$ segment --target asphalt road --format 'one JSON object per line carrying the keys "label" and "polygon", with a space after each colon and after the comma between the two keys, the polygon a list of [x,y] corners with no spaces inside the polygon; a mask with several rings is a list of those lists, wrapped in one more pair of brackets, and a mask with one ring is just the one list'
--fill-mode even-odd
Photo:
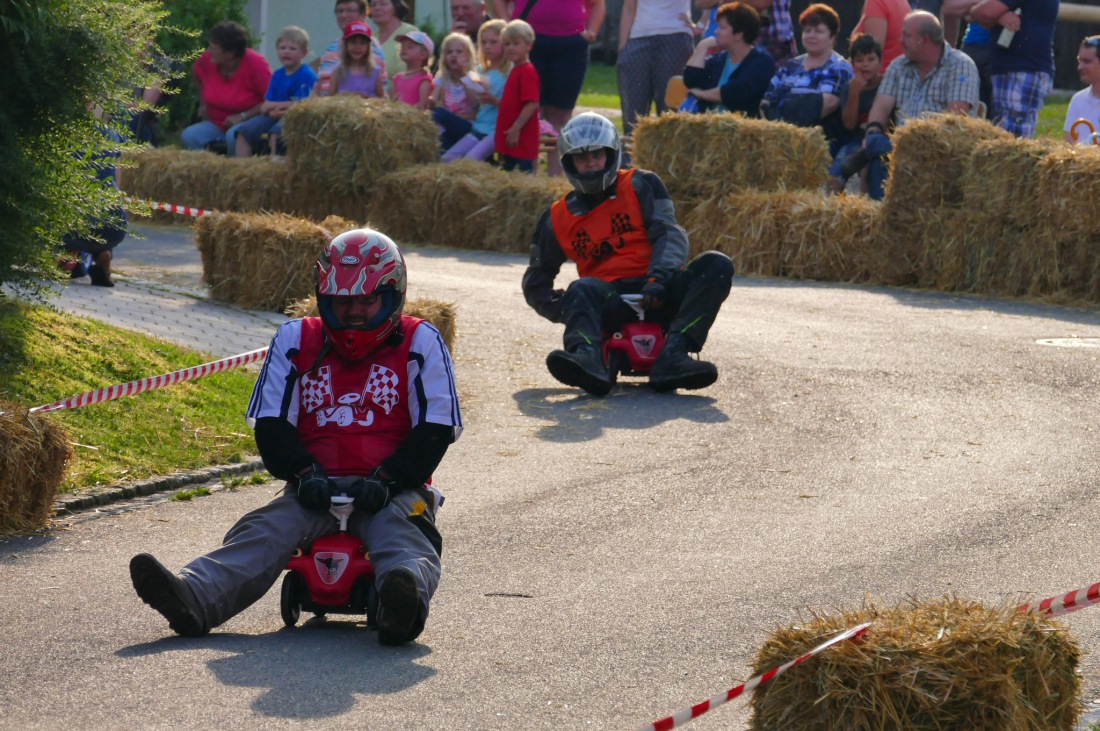
{"label": "asphalt road", "polygon": [[[1085,311],[965,297],[803,282],[738,278],[704,352],[722,373],[715,387],[689,394],[657,394],[630,382],[599,400],[559,386],[544,369],[543,356],[560,342],[560,330],[526,308],[518,287],[525,261],[517,256],[420,249],[409,251],[410,294],[456,302],[459,332],[455,356],[467,430],[436,475],[448,497],[439,520],[445,543],[443,578],[426,631],[412,647],[382,649],[366,628],[341,619],[284,630],[276,591],[202,640],[177,638],[132,592],[126,568],[130,555],[149,550],[174,569],[215,544],[238,516],[272,497],[274,485],[241,488],[185,503],[160,502],[72,521],[49,535],[0,541],[0,659],[0,729],[156,728],[631,729],[747,680],[754,653],[774,626],[796,622],[809,608],[858,607],[868,596],[887,603],[952,593],[996,604],[1056,594],[1100,581],[1097,449],[1100,314]],[[1064,620],[1087,653],[1081,665],[1087,700],[1100,694],[1100,609],[1089,609]],[[747,704],[736,701],[690,723],[692,729],[743,728],[748,720]]]}

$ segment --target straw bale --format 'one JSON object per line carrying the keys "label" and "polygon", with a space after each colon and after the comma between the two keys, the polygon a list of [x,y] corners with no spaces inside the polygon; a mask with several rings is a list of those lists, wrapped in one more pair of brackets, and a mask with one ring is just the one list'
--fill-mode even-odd
{"label": "straw bale", "polygon": [[222,214],[198,219],[195,226],[195,234],[203,265],[203,281],[210,286],[212,297],[250,308],[281,312],[291,302],[305,296],[314,290],[313,267],[329,237],[319,224],[284,214]]}
{"label": "straw bale", "polygon": [[812,614],[812,622],[775,630],[755,657],[754,675],[798,657],[838,632],[862,622],[874,622],[859,641],[840,643],[764,685],[752,698],[752,729],[798,728],[806,731],[840,729],[847,731],[941,729],[997,729],[1001,731],[1071,730],[1081,711],[1076,670],[1081,650],[1057,621],[1017,612],[1013,608],[991,609],[974,602],[947,596],[941,600],[882,609],[872,605],[857,611]]}
{"label": "straw bale", "polygon": [[28,413],[26,406],[0,400],[0,533],[24,531],[43,527],[52,513],[52,504],[72,454],[69,438],[63,427],[48,416]]}
{"label": "straw bale", "polygon": [[1095,208],[1097,197],[1100,193],[1100,146],[1062,145],[1048,153],[1041,161],[1037,189],[1031,197],[1022,202],[1035,207],[1039,216],[1045,220],[1057,223],[1063,234],[1070,236],[1086,236],[1100,232],[1100,221],[1097,217]]}
{"label": "straw bale", "polygon": [[633,161],[636,166],[656,172],[676,197],[714,198],[739,190],[749,188],[771,191],[821,188],[827,180],[827,171],[831,158],[822,132],[816,128],[802,128],[783,123],[747,118],[738,114],[693,114],[673,113],[640,119],[634,131]]}
{"label": "straw bale", "polygon": [[218,211],[251,212],[266,210],[285,210],[288,206],[289,174],[286,166],[266,156],[243,158],[230,158],[203,151],[185,151],[174,149],[148,148],[127,158],[133,163],[121,176],[120,187],[127,194],[141,199]]}
{"label": "straw bale", "polygon": [[[456,311],[455,304],[429,298],[407,299],[404,314],[426,320],[436,327],[443,338],[448,350],[454,352],[456,336]],[[292,318],[315,317],[319,316],[315,294],[294,302],[287,308],[286,313]]]}
{"label": "straw bale", "polygon": [[338,214],[353,220],[367,220],[368,206],[374,207],[368,197],[377,180],[385,174],[410,166],[435,161],[439,153],[438,129],[428,113],[405,104],[385,99],[365,99],[352,95],[338,95],[327,97],[314,97],[295,104],[284,119],[283,135],[288,149],[288,167],[294,183],[292,210],[317,218],[330,214]]}
{"label": "straw bale", "polygon": [[818,192],[796,191],[773,193],[746,191],[719,198],[702,201],[685,220],[693,255],[713,248],[732,257],[737,272],[771,276],[848,281],[865,279],[878,248],[879,204],[863,197],[847,196],[827,197]]}
{"label": "straw bale", "polygon": [[372,223],[397,241],[436,244],[462,248],[524,253],[529,251],[531,239],[539,219],[554,201],[572,189],[566,179],[505,173],[479,161],[460,160],[450,164],[431,164],[415,166],[391,173],[378,180],[372,199]]}

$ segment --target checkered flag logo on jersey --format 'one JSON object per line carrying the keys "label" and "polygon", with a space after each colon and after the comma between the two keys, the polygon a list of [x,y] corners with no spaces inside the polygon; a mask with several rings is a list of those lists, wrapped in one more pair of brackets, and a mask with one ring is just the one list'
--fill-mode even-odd
{"label": "checkered flag logo on jersey", "polygon": [[333,396],[331,374],[331,366],[326,365],[317,369],[317,376],[313,376],[309,373],[304,374],[301,379],[301,401],[307,413],[312,413],[327,402],[331,403]]}
{"label": "checkered flag logo on jersey", "polygon": [[381,365],[373,364],[366,386],[366,391],[371,395],[373,403],[382,407],[388,415],[399,400],[399,393],[396,387],[400,383],[397,374],[393,371]]}

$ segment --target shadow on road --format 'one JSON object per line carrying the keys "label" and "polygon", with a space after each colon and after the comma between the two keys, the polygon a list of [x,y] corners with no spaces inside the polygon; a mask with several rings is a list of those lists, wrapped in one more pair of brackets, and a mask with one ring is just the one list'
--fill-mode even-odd
{"label": "shadow on road", "polygon": [[313,620],[298,629],[285,628],[263,635],[216,633],[197,639],[172,637],[119,649],[115,654],[122,658],[134,658],[171,652],[197,651],[229,654],[206,661],[208,666],[223,685],[265,690],[251,703],[254,712],[270,717],[293,719],[311,719],[337,717],[353,709],[358,696],[385,695],[403,691],[432,677],[437,671],[415,662],[432,653],[429,647],[415,643],[397,648],[379,646],[375,632],[366,631],[364,622]]}
{"label": "shadow on road", "polygon": [[551,442],[565,443],[582,442],[598,438],[605,429],[646,429],[673,419],[685,419],[697,423],[709,424],[726,422],[730,418],[716,406],[716,399],[706,396],[682,393],[656,393],[642,382],[620,382],[607,397],[601,398],[589,396],[578,389],[561,388],[555,389],[534,388],[518,391],[513,396],[521,412],[526,416],[553,423],[539,427],[536,432],[539,439]]}

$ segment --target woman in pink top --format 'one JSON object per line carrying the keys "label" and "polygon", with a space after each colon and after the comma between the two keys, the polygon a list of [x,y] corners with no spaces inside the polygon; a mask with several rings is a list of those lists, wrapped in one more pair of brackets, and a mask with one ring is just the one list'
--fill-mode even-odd
{"label": "woman in pink top", "polygon": [[263,102],[272,73],[266,59],[248,46],[247,32],[240,24],[230,21],[221,21],[210,30],[207,50],[194,64],[193,72],[200,96],[202,121],[188,127],[182,132],[181,141],[185,149],[204,149],[211,143],[225,141],[228,150],[236,149],[236,126],[257,115]]}
{"label": "woman in pink top", "polygon": [[904,18],[911,10],[908,0],[865,0],[862,15],[852,33],[852,38],[862,33],[871,34],[883,48],[881,72],[883,73],[894,59],[902,54],[901,35]]}
{"label": "woman in pink top", "polygon": [[[541,81],[540,116],[558,131],[571,117],[586,76],[589,54],[589,44],[595,41],[606,12],[604,0],[492,0],[496,16],[507,21],[518,18],[530,23],[536,34],[536,41],[529,57]],[[549,170],[552,175],[561,174],[560,162],[555,151],[549,155]]]}

